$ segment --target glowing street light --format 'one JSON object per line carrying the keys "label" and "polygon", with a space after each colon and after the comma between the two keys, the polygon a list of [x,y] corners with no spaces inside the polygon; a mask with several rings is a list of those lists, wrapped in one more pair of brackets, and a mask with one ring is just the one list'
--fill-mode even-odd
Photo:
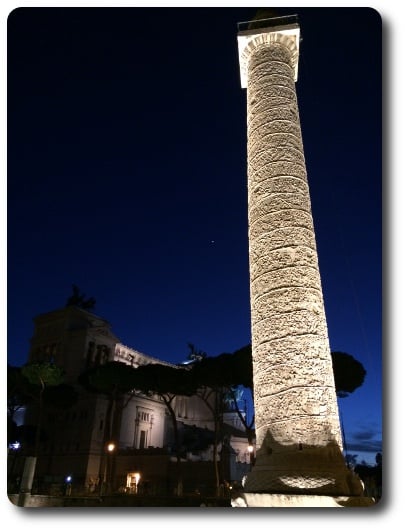
{"label": "glowing street light", "polygon": [[71,475],[67,475],[65,478],[65,494],[69,496],[71,495],[72,486],[71,481],[72,483],[72,477]]}
{"label": "glowing street light", "polygon": [[253,464],[254,464],[254,446],[251,444],[249,444],[247,448],[247,449],[249,456],[250,469],[251,469]]}
{"label": "glowing street light", "polygon": [[112,464],[111,461],[112,455],[116,448],[116,444],[113,442],[108,442],[106,446],[105,445],[105,450],[107,454],[105,459],[104,472],[103,480],[100,485],[100,495],[102,492],[105,487],[106,492],[109,492],[111,485]]}

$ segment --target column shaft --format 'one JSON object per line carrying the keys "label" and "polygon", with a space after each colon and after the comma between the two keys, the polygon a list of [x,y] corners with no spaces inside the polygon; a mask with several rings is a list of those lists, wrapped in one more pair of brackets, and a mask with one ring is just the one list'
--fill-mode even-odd
{"label": "column shaft", "polygon": [[256,464],[247,481],[247,491],[294,491],[303,489],[344,494],[350,490],[343,456],[339,418],[311,207],[290,49],[280,42],[258,44],[249,55],[247,90],[248,122],[248,206],[252,343],[256,437],[258,450]]}

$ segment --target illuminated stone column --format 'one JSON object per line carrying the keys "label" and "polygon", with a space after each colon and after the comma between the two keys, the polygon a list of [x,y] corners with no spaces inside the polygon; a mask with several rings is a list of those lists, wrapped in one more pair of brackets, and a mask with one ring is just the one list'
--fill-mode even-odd
{"label": "illuminated stone column", "polygon": [[254,397],[257,450],[256,462],[244,488],[249,492],[310,493],[329,495],[357,495],[361,493],[360,484],[346,467],[342,451],[342,441],[318,260],[295,86],[298,65],[300,28],[294,16],[255,22],[256,28],[238,32],[238,40],[242,87],[247,88],[248,186],[248,207],[252,346],[254,381]]}

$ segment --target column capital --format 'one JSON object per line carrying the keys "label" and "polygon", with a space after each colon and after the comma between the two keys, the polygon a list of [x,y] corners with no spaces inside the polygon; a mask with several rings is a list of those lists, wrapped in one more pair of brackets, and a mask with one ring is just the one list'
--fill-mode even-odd
{"label": "column capital", "polygon": [[[296,82],[298,77],[299,41],[300,43],[300,28],[296,16],[292,17],[280,17],[239,23],[239,31],[237,35],[241,85],[242,89],[247,87],[247,74],[249,59],[252,52],[258,47],[264,45],[270,46],[276,42],[288,48],[291,53],[291,66],[294,71],[294,78]],[[247,29],[240,29],[247,25]]]}

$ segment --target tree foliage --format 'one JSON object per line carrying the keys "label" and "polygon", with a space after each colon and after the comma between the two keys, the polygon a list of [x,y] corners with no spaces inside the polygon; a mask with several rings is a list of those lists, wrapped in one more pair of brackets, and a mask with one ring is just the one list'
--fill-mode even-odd
{"label": "tree foliage", "polygon": [[249,344],[237,350],[232,354],[233,370],[234,371],[233,375],[237,384],[253,390],[253,365],[252,360],[251,345]]}
{"label": "tree foliage", "polygon": [[39,392],[43,392],[46,387],[60,384],[63,382],[64,374],[64,370],[53,363],[45,362],[39,362],[35,363],[26,363],[21,369],[21,373],[28,381],[32,385],[37,388]]}
{"label": "tree foliage", "polygon": [[21,369],[21,373],[28,383],[25,387],[26,392],[37,402],[38,408],[38,414],[36,427],[36,431],[34,452],[34,456],[38,455],[41,436],[43,410],[44,406],[44,395],[46,390],[50,387],[56,386],[63,383],[64,375],[64,370],[53,363],[45,362],[38,362],[36,363],[26,363]]}
{"label": "tree foliage", "polygon": [[[77,402],[78,394],[74,387],[63,382],[64,375],[63,370],[50,363],[29,363],[21,367],[8,366],[7,375],[8,433],[10,441],[14,438],[29,445],[35,445],[36,440],[44,439],[45,434],[42,430],[42,407],[65,409],[71,407]],[[17,426],[13,419],[16,412],[19,408],[35,404],[38,408],[37,425],[23,425]]]}
{"label": "tree foliage", "polygon": [[366,371],[361,363],[351,355],[340,351],[331,352],[336,391],[337,396],[342,398],[347,396],[362,385],[365,379]]}
{"label": "tree foliage", "polygon": [[[110,442],[118,442],[123,410],[134,396],[133,390],[134,386],[133,376],[135,369],[131,366],[121,362],[115,361],[111,361],[90,368],[80,375],[78,381],[87,391],[105,396],[107,401],[103,434],[103,444],[104,448]],[[115,453],[107,457],[105,450],[101,455],[99,470],[100,477],[106,468],[106,487],[110,488],[110,480],[113,466],[115,465]],[[104,483],[100,481],[100,489]]]}
{"label": "tree foliage", "polygon": [[77,404],[78,398],[78,393],[72,385],[64,383],[60,384],[46,387],[43,396],[44,403],[47,407],[59,409],[68,409],[72,407]]}
{"label": "tree foliage", "polygon": [[134,383],[133,376],[135,369],[131,366],[121,362],[115,361],[111,361],[104,364],[93,367],[87,370],[79,376],[79,382],[84,388],[90,392],[104,395],[107,399],[108,405],[107,405],[105,425],[104,430],[104,442],[106,443],[118,438],[118,433],[122,411],[126,407],[133,396]]}
{"label": "tree foliage", "polygon": [[194,385],[199,389],[197,393],[203,400],[207,401],[207,406],[209,406],[208,398],[210,397],[210,392],[215,392],[221,396],[221,400],[217,407],[217,412],[211,411],[218,416],[224,411],[224,404],[226,403],[236,412],[248,435],[250,442],[253,438],[254,414],[252,418],[248,418],[240,406],[241,386],[248,390],[253,398],[253,368],[251,350],[251,345],[249,344],[232,353],[223,353],[215,357],[207,357],[192,366],[194,381]]}
{"label": "tree foliage", "polygon": [[[346,397],[353,392],[363,384],[366,375],[366,371],[361,363],[351,355],[340,351],[332,351],[331,353],[336,393],[338,397]],[[234,353],[235,366],[232,370],[236,369],[241,384],[246,387],[253,388],[253,370],[251,344],[249,344]]]}
{"label": "tree foliage", "polygon": [[214,357],[204,357],[198,362],[192,365],[192,374],[195,386],[206,386],[214,388],[222,387],[229,388],[242,385],[247,388],[253,388],[253,373],[251,351],[250,344],[232,353],[223,353]]}
{"label": "tree foliage", "polygon": [[131,366],[118,361],[112,361],[93,367],[89,369],[79,376],[79,383],[89,391],[115,397],[125,394],[133,389],[133,374],[135,369]]}
{"label": "tree foliage", "polygon": [[172,423],[174,435],[177,467],[177,493],[180,495],[182,491],[182,482],[180,462],[181,454],[180,440],[175,409],[175,397],[181,395],[190,396],[195,393],[195,387],[188,368],[170,366],[157,363],[155,364],[149,364],[140,366],[134,370],[133,377],[133,384],[136,389],[147,395],[157,394],[164,403]]}
{"label": "tree foliage", "polygon": [[215,357],[206,356],[191,365],[191,374],[196,394],[205,404],[210,411],[214,422],[214,432],[213,457],[217,487],[219,487],[219,474],[216,455],[218,444],[224,441],[222,432],[223,422],[223,414],[230,408],[237,413],[246,430],[249,440],[252,440],[254,417],[250,423],[239,406],[241,385],[252,390],[253,382],[251,351],[250,347],[246,346],[233,353],[223,353]]}
{"label": "tree foliage", "polygon": [[9,365],[7,367],[7,407],[8,415],[12,422],[16,411],[28,404],[32,399],[32,389],[29,393],[27,387],[29,384],[27,380],[22,373],[21,367],[17,367]]}
{"label": "tree foliage", "polygon": [[134,378],[133,380],[136,388],[146,394],[156,394],[162,396],[183,395],[192,396],[194,388],[190,375],[190,371],[186,368],[180,367],[175,367],[158,363],[143,365],[135,369]]}

